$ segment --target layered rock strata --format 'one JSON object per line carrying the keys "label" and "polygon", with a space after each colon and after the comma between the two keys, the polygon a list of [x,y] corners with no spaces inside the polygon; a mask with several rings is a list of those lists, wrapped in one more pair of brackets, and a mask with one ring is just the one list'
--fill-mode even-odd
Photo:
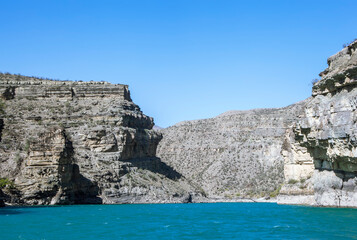
{"label": "layered rock strata", "polygon": [[[307,101],[304,117],[297,120],[295,125],[291,130],[292,137],[286,142],[291,143],[288,152],[292,155],[301,155],[302,151],[305,155],[300,158],[302,162],[310,162],[314,164],[313,172],[309,171],[308,175],[311,177],[310,189],[314,195],[314,200],[311,204],[327,206],[357,207],[357,109],[357,56],[356,52],[357,44],[357,40],[338,53],[328,59],[328,68],[320,74],[321,80],[314,84],[313,89],[312,98]],[[299,159],[295,158],[290,158],[291,162],[299,164]],[[307,176],[294,176],[299,181]]]}
{"label": "layered rock strata", "polygon": [[126,85],[115,85],[102,82],[83,82],[53,81],[7,74],[0,74],[0,176],[14,182],[15,188],[5,192],[3,198],[7,203],[24,204],[123,203],[156,202],[239,201],[248,198],[274,198],[278,195],[277,201],[281,203],[304,204],[323,206],[357,207],[357,58],[356,41],[328,59],[328,68],[320,74],[321,80],[314,84],[311,97],[301,102],[284,108],[229,112],[211,119],[182,122],[166,129],[153,130],[153,120],[143,114],[138,106],[133,103]]}
{"label": "layered rock strata", "polygon": [[171,166],[193,183],[200,186],[210,199],[234,199],[276,196],[284,180],[284,159],[281,153],[283,146],[286,131],[297,117],[302,114],[305,103],[301,102],[281,109],[259,109],[247,111],[231,111],[211,119],[183,122],[162,130],[163,138],[158,147],[158,156],[162,161]]}
{"label": "layered rock strata", "polygon": [[340,52],[328,59],[328,68],[320,74],[321,80],[314,84],[311,97],[300,103],[281,109],[267,109],[232,112],[210,119],[184,122],[163,130],[163,140],[159,143],[158,155],[162,160],[184,176],[190,181],[201,186],[209,198],[228,199],[235,199],[251,197],[268,196],[275,197],[279,192],[278,203],[305,204],[323,206],[336,206],[357,207],[357,148],[356,144],[357,100],[357,61],[356,52],[357,42],[355,41]]}
{"label": "layered rock strata", "polygon": [[20,195],[19,200],[22,204],[56,204],[146,202],[179,202],[186,201],[194,190],[181,179],[181,175],[156,157],[156,147],[162,136],[153,130],[153,119],[144,115],[138,106],[133,103],[130,97],[128,86],[103,82],[86,82],[54,81],[1,73],[0,78],[1,109],[0,126],[0,177],[7,178],[13,181]]}

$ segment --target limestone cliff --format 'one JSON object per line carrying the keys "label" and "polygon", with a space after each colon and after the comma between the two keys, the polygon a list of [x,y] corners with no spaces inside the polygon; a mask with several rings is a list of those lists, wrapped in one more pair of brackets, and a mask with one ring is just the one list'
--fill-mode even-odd
{"label": "limestone cliff", "polygon": [[357,207],[357,40],[327,60],[329,67],[320,74],[321,80],[314,84],[311,97],[301,102],[280,109],[258,109],[247,111],[232,111],[210,119],[183,122],[165,129],[153,130],[153,119],[144,115],[138,106],[133,103],[126,85],[92,82],[54,81],[0,73],[0,177],[13,181],[14,187],[3,190],[6,203],[23,204],[123,203],[150,202],[239,201],[243,198],[274,198],[278,195],[277,201],[281,203]]}
{"label": "limestone cliff", "polygon": [[[338,53],[328,59],[328,68],[320,74],[321,80],[314,84],[313,89],[313,97],[307,101],[304,117],[297,120],[295,125],[291,130],[292,137],[287,141],[289,146],[288,151],[290,155],[298,155],[302,156],[301,151],[305,155],[299,159],[295,158],[290,158],[291,165],[301,165],[301,161],[306,162],[313,163],[313,168],[309,172],[311,179],[310,187],[314,196],[313,204],[325,206],[336,206],[357,207],[357,124],[357,55],[356,51],[357,45],[357,40]],[[295,176],[299,182],[302,176]],[[283,198],[282,202],[286,202]]]}
{"label": "limestone cliff", "polygon": [[242,198],[276,196],[279,189],[284,180],[284,159],[281,154],[286,130],[299,115],[303,113],[304,101],[284,108],[276,109],[259,109],[247,111],[234,111],[223,114],[215,118],[202,120],[182,122],[166,129],[162,130],[163,138],[158,147],[158,156],[161,160],[175,169],[196,185],[200,185],[209,198],[231,200]]}
{"label": "limestone cliff", "polygon": [[0,74],[0,176],[14,181],[19,196],[16,201],[23,204],[55,204],[145,202],[179,202],[186,201],[193,189],[181,179],[181,175],[156,157],[156,147],[162,136],[153,130],[153,119],[144,115],[131,99],[128,86],[103,82],[88,82],[54,81],[8,74]]}
{"label": "limestone cliff", "polygon": [[216,198],[224,200],[265,196],[275,197],[279,192],[278,203],[304,204],[330,206],[357,206],[357,130],[356,126],[357,118],[357,40],[339,52],[328,59],[329,67],[320,74],[321,80],[314,84],[312,96],[304,101],[282,109],[265,109],[246,111],[238,111],[227,113],[212,119],[183,122],[169,128],[161,130],[163,138],[158,147],[158,156],[193,183],[201,186],[209,198]]}

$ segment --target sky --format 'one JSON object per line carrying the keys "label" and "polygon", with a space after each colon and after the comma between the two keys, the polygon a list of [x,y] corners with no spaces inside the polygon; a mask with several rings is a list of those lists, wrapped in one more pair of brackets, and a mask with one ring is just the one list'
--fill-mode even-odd
{"label": "sky", "polygon": [[214,117],[226,111],[259,108],[283,107],[305,99],[311,95],[312,80],[327,67],[327,58],[341,50],[343,44],[353,41],[357,36],[357,27],[356,0],[215,0],[118,0],[114,1],[68,0],[48,0],[44,1],[32,0],[0,0],[0,71],[31,76],[46,77],[63,80],[104,81],[129,85],[132,99],[146,115],[153,117],[156,125],[166,128],[181,121]]}

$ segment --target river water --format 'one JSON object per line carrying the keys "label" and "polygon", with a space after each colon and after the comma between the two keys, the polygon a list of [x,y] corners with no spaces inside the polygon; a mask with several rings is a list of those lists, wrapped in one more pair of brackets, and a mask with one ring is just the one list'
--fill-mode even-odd
{"label": "river water", "polygon": [[25,239],[55,240],[60,239],[70,240],[79,239],[87,240],[94,239],[224,239],[357,239],[357,209],[319,208],[299,206],[278,205],[274,203],[210,203],[206,204],[144,204],[122,205],[87,205],[44,207],[7,207],[0,210],[0,240]]}

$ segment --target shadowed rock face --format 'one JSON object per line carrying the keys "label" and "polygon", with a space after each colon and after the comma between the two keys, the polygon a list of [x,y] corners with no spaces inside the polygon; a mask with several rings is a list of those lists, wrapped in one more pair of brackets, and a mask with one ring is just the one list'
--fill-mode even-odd
{"label": "shadowed rock face", "polygon": [[0,207],[4,207],[5,205],[4,201],[3,198],[4,200],[4,195],[1,189],[0,190]]}
{"label": "shadowed rock face", "polygon": [[132,101],[127,86],[102,82],[86,82],[54,81],[7,74],[0,74],[1,107],[3,105],[0,117],[0,177],[12,179],[20,194],[20,201],[25,204],[53,204],[98,203],[184,201],[193,189],[181,179],[178,173],[155,157],[157,145],[162,135],[153,130],[153,119],[144,115]]}

